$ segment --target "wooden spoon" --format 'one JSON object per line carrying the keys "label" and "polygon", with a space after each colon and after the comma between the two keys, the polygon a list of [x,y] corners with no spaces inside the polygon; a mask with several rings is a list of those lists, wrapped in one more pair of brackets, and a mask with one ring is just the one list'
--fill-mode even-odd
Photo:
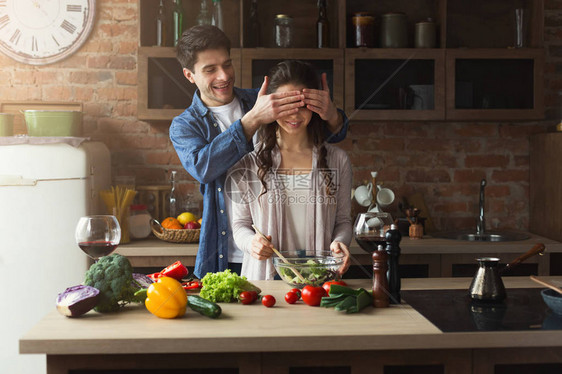
{"label": "wooden spoon", "polygon": [[536,277],[532,275],[531,274],[530,279],[537,283],[542,285],[559,293],[562,294],[562,289],[558,287],[551,283],[541,280]]}
{"label": "wooden spoon", "polygon": [[[298,270],[291,266],[289,266],[289,267],[298,278],[306,284],[306,280],[303,276]],[[285,263],[290,265],[290,263],[276,248],[272,246],[272,248],[275,254]],[[268,241],[270,240],[254,225],[252,225],[252,227],[255,231],[258,234],[263,238]]]}

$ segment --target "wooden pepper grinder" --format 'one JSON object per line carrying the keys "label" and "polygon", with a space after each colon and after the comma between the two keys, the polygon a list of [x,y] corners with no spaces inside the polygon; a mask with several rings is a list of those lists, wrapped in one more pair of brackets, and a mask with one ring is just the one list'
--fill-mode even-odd
{"label": "wooden pepper grinder", "polygon": [[401,235],[396,224],[392,224],[390,230],[387,231],[385,235],[386,241],[386,251],[388,255],[388,270],[387,275],[390,298],[390,303],[395,304],[400,304],[401,300],[400,292],[401,286],[401,281],[398,267],[399,263],[400,249],[399,244],[401,240]]}
{"label": "wooden pepper grinder", "polygon": [[418,215],[419,217],[420,210],[414,207],[413,213],[411,209],[406,209],[406,213],[407,219],[410,224],[409,229],[409,239],[423,239],[423,226],[419,222]]}
{"label": "wooden pepper grinder", "polygon": [[388,268],[388,256],[382,245],[378,245],[378,250],[374,251],[372,255],[373,263],[373,298],[374,306],[380,308],[385,308],[389,306],[389,296],[387,275],[386,275]]}

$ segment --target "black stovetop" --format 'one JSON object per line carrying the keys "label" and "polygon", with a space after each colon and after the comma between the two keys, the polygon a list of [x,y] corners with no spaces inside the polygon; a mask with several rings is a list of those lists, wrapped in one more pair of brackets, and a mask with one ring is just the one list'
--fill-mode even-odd
{"label": "black stovetop", "polygon": [[507,298],[501,303],[490,303],[474,302],[470,298],[467,290],[410,290],[401,292],[402,299],[420,313],[443,332],[497,331],[536,330],[544,329],[549,330],[562,330],[562,317],[551,312],[542,299],[539,288],[534,289],[507,289]]}

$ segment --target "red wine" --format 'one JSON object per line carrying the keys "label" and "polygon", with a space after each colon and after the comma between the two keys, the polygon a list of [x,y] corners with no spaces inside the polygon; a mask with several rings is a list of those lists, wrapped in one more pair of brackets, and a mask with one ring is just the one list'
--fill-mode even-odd
{"label": "red wine", "polygon": [[100,241],[94,241],[90,242],[82,242],[78,244],[81,249],[89,256],[95,259],[105,256],[110,254],[116,249],[117,245],[110,242]]}
{"label": "red wine", "polygon": [[362,249],[369,253],[371,253],[377,250],[378,246],[382,244],[383,248],[386,246],[386,240],[384,237],[364,236],[356,236],[355,239],[356,241]]}

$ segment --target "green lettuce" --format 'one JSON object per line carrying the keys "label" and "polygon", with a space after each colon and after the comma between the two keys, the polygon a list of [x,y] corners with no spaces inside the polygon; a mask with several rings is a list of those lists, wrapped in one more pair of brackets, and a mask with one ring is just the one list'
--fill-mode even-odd
{"label": "green lettuce", "polygon": [[208,273],[201,279],[202,283],[202,288],[200,292],[201,297],[213,302],[230,302],[237,301],[240,293],[244,291],[255,291],[259,294],[261,293],[261,289],[249,282],[246,277],[240,276],[229,269],[222,272],[212,273]]}

